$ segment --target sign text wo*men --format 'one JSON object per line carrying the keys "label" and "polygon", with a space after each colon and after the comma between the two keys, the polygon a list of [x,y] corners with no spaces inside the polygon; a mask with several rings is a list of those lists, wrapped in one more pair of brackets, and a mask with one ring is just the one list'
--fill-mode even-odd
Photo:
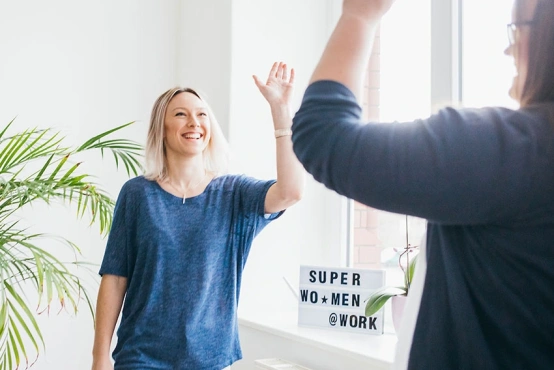
{"label": "sign text wo*men", "polygon": [[342,268],[332,268],[308,266],[300,266],[298,325],[303,326],[317,327],[368,334],[382,334],[384,322],[383,317],[383,309],[370,317],[365,316],[365,300],[376,290],[384,285],[385,271],[377,270]]}

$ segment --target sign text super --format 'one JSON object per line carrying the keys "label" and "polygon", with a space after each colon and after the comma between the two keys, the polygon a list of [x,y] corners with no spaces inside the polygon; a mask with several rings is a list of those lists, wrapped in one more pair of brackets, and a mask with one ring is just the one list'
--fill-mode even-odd
{"label": "sign text super", "polygon": [[[336,280],[341,280],[336,282],[338,284],[345,285],[360,286],[360,273],[351,273],[350,280],[348,278],[350,273],[346,272],[341,272],[329,271],[329,283],[334,285]],[[310,270],[309,275],[309,282],[314,283],[326,284],[328,276],[328,271],[322,271]]]}

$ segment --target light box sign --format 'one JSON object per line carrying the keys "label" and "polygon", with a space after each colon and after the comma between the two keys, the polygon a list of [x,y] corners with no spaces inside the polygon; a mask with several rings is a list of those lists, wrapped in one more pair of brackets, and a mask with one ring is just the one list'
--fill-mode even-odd
{"label": "light box sign", "polygon": [[383,334],[384,318],[382,309],[370,317],[365,317],[365,302],[372,293],[383,286],[385,282],[385,272],[381,270],[318,267],[310,266],[300,266],[298,320],[298,326],[316,327],[367,334]]}

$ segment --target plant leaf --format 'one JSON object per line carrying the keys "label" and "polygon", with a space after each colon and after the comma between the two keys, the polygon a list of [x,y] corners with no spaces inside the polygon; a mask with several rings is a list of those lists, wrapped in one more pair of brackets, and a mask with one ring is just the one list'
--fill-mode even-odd
{"label": "plant leaf", "polygon": [[408,293],[409,292],[415,271],[415,269],[419,255],[420,254],[416,254],[410,261],[407,271],[407,285],[406,289]]}
{"label": "plant leaf", "polygon": [[[36,318],[37,310],[50,309],[50,305],[59,303],[62,310],[70,305],[76,314],[78,305],[84,301],[94,319],[93,304],[89,293],[73,270],[83,265],[80,260],[80,249],[73,243],[61,237],[61,242],[69,247],[74,254],[74,261],[62,261],[56,257],[56,252],[44,247],[38,239],[54,237],[44,234],[34,234],[25,229],[18,230],[17,212],[27,205],[41,201],[52,204],[58,199],[76,206],[78,218],[90,215],[90,224],[100,225],[100,233],[106,236],[111,226],[115,202],[102,187],[92,181],[83,163],[73,160],[78,153],[88,150],[96,151],[103,157],[105,149],[111,151],[115,159],[115,164],[129,175],[137,175],[141,169],[143,146],[126,139],[106,139],[107,136],[132,124],[122,125],[95,136],[76,149],[63,146],[64,136],[52,130],[32,128],[13,135],[7,133],[13,121],[0,130],[0,280],[0,369],[10,370],[32,365],[28,358],[34,350],[37,356],[46,347]],[[38,304],[27,297],[28,287],[35,288]],[[28,308],[37,304],[36,312]]]}
{"label": "plant leaf", "polygon": [[377,290],[368,298],[365,309],[365,316],[371,316],[381,309],[384,305],[391,297],[399,295],[405,295],[407,292],[405,288],[399,287],[390,287],[386,286]]}

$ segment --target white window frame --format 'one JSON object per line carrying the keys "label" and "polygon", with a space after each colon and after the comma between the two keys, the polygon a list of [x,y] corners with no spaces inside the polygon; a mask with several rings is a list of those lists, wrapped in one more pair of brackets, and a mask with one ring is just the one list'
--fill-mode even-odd
{"label": "white window frame", "polygon": [[[462,55],[462,0],[431,0],[431,114],[447,105],[457,105],[461,102],[462,94],[462,65],[461,61]],[[354,202],[344,197],[342,200],[341,211],[341,248],[339,252],[341,266],[353,267],[354,263],[353,254],[354,247],[353,240]],[[341,1],[330,0],[329,28],[331,32],[341,12]],[[393,6],[401,6],[400,3]]]}

